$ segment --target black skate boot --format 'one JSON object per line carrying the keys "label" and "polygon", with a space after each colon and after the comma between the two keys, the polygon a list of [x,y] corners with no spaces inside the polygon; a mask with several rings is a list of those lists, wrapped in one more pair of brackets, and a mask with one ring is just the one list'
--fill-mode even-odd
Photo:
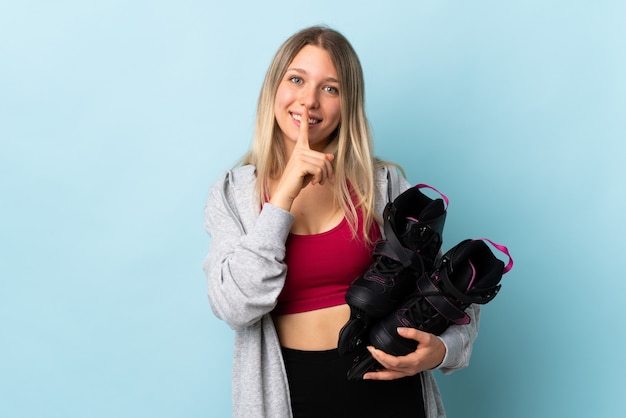
{"label": "black skate boot", "polygon": [[[417,288],[399,307],[394,313],[373,324],[369,336],[371,344],[389,354],[396,356],[404,356],[416,350],[418,342],[401,337],[397,332],[397,327],[408,327],[439,335],[451,324],[468,324],[471,318],[463,311],[472,303],[485,304],[493,299],[501,287],[499,283],[503,275],[511,269],[513,263],[506,247],[491,243],[510,258],[506,267],[501,260],[497,259],[483,240],[465,240],[447,252],[442,258],[432,273],[422,275],[417,282]],[[364,373],[375,370],[379,366],[366,349],[355,360],[355,364],[348,374],[350,380],[361,379]]]}
{"label": "black skate boot", "polygon": [[[363,345],[369,331],[372,319],[383,317],[393,311],[398,305],[415,287],[416,280],[425,272],[430,271],[441,247],[448,198],[432,187],[420,184],[409,189],[397,197],[393,202],[388,204],[384,212],[384,228],[386,240],[379,242],[375,247],[373,253],[374,261],[365,273],[355,280],[348,289],[345,299],[351,309],[351,317],[339,333],[338,350],[342,356],[353,352]],[[428,187],[438,192],[443,198],[432,199],[423,194],[419,188]]]}

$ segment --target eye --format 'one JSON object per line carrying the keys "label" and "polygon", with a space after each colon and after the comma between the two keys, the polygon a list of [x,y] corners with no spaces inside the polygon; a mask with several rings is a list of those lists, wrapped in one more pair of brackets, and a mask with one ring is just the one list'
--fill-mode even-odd
{"label": "eye", "polygon": [[303,82],[303,81],[300,77],[296,76],[293,76],[289,78],[289,82],[290,81],[295,84],[302,84]]}
{"label": "eye", "polygon": [[325,91],[331,94],[335,95],[339,94],[339,89],[333,86],[326,86],[325,88],[324,86],[324,91]]}

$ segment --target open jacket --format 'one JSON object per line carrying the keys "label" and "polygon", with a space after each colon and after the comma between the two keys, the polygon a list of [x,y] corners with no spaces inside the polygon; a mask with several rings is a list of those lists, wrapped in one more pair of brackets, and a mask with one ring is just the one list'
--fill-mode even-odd
{"label": "open jacket", "polygon": [[[205,208],[205,227],[211,238],[210,250],[203,265],[208,281],[208,294],[213,313],[235,330],[232,381],[233,418],[280,418],[292,416],[288,384],[279,342],[271,315],[284,284],[287,268],[284,262],[286,241],[294,218],[291,213],[267,203],[261,206],[255,190],[256,178],[255,167],[248,165],[228,171],[211,188]],[[478,333],[479,305],[471,305],[466,311],[471,319],[470,325],[452,325],[440,336],[447,349],[445,358],[438,368],[445,374],[468,365],[473,343]],[[411,186],[392,166],[386,166],[377,170],[375,178],[376,186],[376,212],[381,216],[386,204]],[[427,417],[446,417],[435,379],[430,370],[420,373]]]}

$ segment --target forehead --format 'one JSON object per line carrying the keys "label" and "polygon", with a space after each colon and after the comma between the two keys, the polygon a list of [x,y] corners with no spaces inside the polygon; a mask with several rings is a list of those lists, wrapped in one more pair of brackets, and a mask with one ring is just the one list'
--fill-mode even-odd
{"label": "forehead", "polygon": [[289,65],[287,70],[293,70],[305,72],[312,75],[318,75],[323,76],[326,78],[333,78],[337,79],[337,71],[330,55],[326,50],[320,47],[312,45],[306,45],[297,53]]}

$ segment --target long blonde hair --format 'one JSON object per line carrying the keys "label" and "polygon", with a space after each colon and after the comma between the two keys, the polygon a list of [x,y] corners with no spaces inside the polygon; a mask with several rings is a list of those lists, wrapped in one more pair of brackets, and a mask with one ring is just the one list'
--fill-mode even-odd
{"label": "long blonde hair", "polygon": [[373,145],[364,105],[364,78],[359,58],[350,43],[341,33],[323,26],[314,26],[302,30],[288,38],[279,48],[268,69],[259,95],[255,131],[251,148],[242,160],[242,164],[251,164],[256,167],[257,177],[257,190],[260,201],[265,201],[269,196],[269,180],[281,174],[286,164],[287,159],[274,112],[274,100],[278,86],[289,65],[300,50],[307,45],[312,45],[322,48],[328,52],[338,74],[341,114],[341,123],[331,136],[324,152],[335,154],[334,165],[335,185],[334,189],[337,202],[343,208],[352,231],[356,235],[358,226],[357,207],[363,211],[363,236],[369,241],[369,231],[373,222],[380,222],[374,210],[375,193],[374,170],[380,163],[373,157]]}

